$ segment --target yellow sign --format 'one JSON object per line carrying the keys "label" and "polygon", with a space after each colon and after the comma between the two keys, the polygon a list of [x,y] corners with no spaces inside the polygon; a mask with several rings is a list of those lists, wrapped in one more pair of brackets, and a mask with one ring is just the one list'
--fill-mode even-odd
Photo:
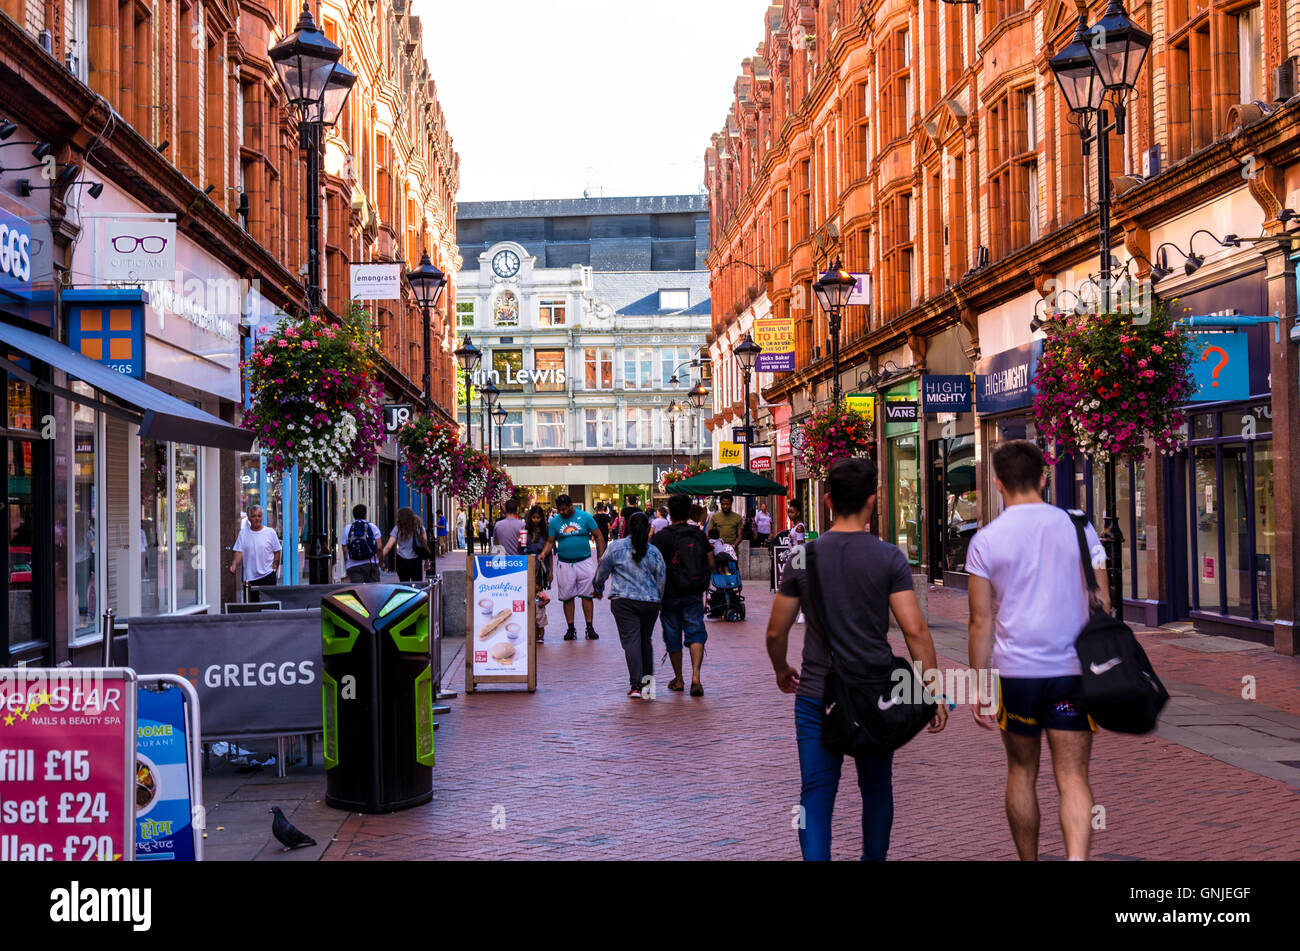
{"label": "yellow sign", "polygon": [[719,466],[736,465],[742,465],[743,461],[743,445],[739,443],[724,441],[719,441]]}
{"label": "yellow sign", "polygon": [[755,321],[753,333],[755,343],[762,348],[762,352],[758,357],[754,368],[756,372],[793,372],[795,368],[795,321],[791,318],[768,318]]}
{"label": "yellow sign", "polygon": [[870,394],[849,394],[844,398],[847,408],[864,416],[870,425],[875,426],[875,396]]}

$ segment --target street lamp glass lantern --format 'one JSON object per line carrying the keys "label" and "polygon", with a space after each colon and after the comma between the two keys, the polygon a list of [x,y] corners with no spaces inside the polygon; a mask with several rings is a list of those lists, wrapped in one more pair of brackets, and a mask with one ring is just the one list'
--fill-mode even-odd
{"label": "street lamp glass lantern", "polygon": [[[433,264],[426,249],[417,267],[406,274],[417,302],[421,308],[430,309],[437,306],[446,282],[444,273]],[[457,357],[460,361],[461,351],[457,350]],[[462,362],[462,368],[472,369]]]}
{"label": "street lamp glass lantern", "polygon": [[472,343],[472,339],[467,336],[463,344],[454,353],[461,370],[466,373],[472,373],[479,368],[482,352]]}
{"label": "street lamp glass lantern", "polygon": [[704,407],[709,395],[709,391],[703,387],[702,382],[697,382],[693,388],[688,392],[688,399],[694,408],[699,409]]}
{"label": "street lamp glass lantern", "polygon": [[490,380],[480,391],[483,398],[489,410],[494,408],[500,395],[499,389]]}
{"label": "street lamp glass lantern", "polygon": [[491,414],[498,428],[503,427],[508,416],[508,411],[503,406],[498,403]]}
{"label": "street lamp glass lantern", "polygon": [[1068,107],[1072,112],[1079,113],[1095,112],[1101,108],[1105,88],[1093,59],[1089,41],[1086,14],[1080,14],[1075,33],[1070,44],[1057,53],[1049,62]]}
{"label": "street lamp glass lantern", "polygon": [[1139,27],[1125,12],[1121,0],[1111,0],[1101,19],[1090,31],[1098,42],[1090,42],[1087,48],[1104,87],[1117,92],[1121,98],[1134,90],[1152,40],[1151,34]]}
{"label": "street lamp glass lantern", "polygon": [[763,352],[762,347],[755,343],[751,334],[747,333],[743,341],[734,349],[734,355],[742,369],[746,372],[752,371],[759,355]]}
{"label": "street lamp glass lantern", "polygon": [[829,270],[823,274],[814,285],[814,292],[823,310],[827,313],[838,313],[848,302],[857,285],[857,279],[843,268],[841,262],[837,259]]}
{"label": "street lamp glass lantern", "polygon": [[331,41],[317,28],[308,6],[305,2],[295,30],[274,46],[268,52],[291,103],[305,111],[320,104],[334,69],[342,54],[342,49]]}
{"label": "street lamp glass lantern", "polygon": [[340,63],[334,65],[320,104],[314,110],[316,114],[315,118],[328,128],[337,124],[350,93],[357,80],[357,75]]}

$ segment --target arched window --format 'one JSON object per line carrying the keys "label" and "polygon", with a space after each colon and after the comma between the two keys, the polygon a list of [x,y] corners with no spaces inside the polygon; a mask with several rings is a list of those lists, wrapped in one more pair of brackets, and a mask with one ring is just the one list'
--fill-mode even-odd
{"label": "arched window", "polygon": [[518,326],[519,312],[518,300],[514,293],[509,291],[504,291],[497,297],[494,307],[494,321],[497,326]]}

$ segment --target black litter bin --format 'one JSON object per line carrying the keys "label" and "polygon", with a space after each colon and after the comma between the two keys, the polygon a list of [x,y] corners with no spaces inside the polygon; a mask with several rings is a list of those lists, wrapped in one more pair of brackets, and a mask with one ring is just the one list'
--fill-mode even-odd
{"label": "black litter bin", "polygon": [[399,585],[368,584],[340,590],[322,599],[322,618],[324,755],[327,772],[326,802],[332,807],[366,813],[384,813],[419,805],[431,799],[434,756],[433,707],[437,694],[430,654],[429,605],[426,592]]}

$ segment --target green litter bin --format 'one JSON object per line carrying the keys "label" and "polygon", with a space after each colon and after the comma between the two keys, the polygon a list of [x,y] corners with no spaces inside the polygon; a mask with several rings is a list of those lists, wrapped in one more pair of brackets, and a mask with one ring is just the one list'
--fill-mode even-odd
{"label": "green litter bin", "polygon": [[326,803],[336,808],[365,813],[391,812],[428,802],[433,795],[434,736],[433,707],[437,692],[430,655],[430,622],[427,592],[400,585],[368,584],[342,589],[322,599],[322,690],[324,748],[327,784]]}

